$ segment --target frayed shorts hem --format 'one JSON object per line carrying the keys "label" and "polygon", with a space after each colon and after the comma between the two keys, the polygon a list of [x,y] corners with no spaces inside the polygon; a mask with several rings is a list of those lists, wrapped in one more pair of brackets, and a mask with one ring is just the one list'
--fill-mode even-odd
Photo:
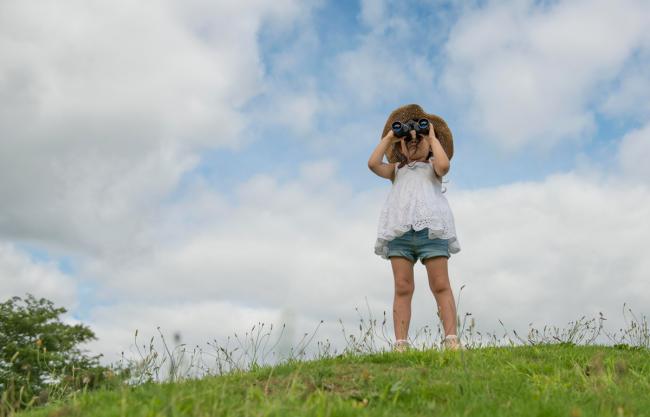
{"label": "frayed shorts hem", "polygon": [[423,265],[424,261],[429,258],[443,256],[450,259],[449,245],[447,239],[429,239],[428,234],[428,229],[426,228],[416,232],[412,229],[400,236],[388,242],[388,247],[387,258],[396,257],[403,257],[414,263],[419,259]]}

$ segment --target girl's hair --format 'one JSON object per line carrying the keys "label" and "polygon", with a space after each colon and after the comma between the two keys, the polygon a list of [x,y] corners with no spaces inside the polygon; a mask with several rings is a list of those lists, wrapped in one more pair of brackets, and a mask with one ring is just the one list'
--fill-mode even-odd
{"label": "girl's hair", "polygon": [[[408,160],[406,156],[402,153],[401,146],[400,142],[397,142],[393,144],[393,155],[397,158],[399,162],[398,169],[403,167],[407,162]],[[429,158],[433,156],[433,152],[430,150],[426,158],[428,160]]]}

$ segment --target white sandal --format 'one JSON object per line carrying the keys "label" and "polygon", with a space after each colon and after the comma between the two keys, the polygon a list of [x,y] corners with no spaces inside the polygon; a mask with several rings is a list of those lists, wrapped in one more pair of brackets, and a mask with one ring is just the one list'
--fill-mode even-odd
{"label": "white sandal", "polygon": [[443,348],[446,350],[450,350],[454,351],[459,350],[464,348],[461,344],[457,335],[449,335],[444,338],[443,344]]}
{"label": "white sandal", "polygon": [[410,347],[410,345],[407,339],[397,339],[394,345],[393,346],[393,350],[398,352],[402,352],[407,351]]}

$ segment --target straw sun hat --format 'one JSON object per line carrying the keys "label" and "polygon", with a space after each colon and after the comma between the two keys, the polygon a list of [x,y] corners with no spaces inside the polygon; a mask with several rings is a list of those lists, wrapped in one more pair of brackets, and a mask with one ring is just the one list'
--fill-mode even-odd
{"label": "straw sun hat", "polygon": [[[436,115],[426,113],[418,104],[409,104],[395,109],[389,116],[384,127],[383,132],[380,139],[384,137],[391,129],[394,121],[406,122],[412,119],[417,120],[423,118],[428,119],[430,123],[434,128],[434,132],[441,144],[450,161],[453,155],[453,139],[451,131],[445,121],[440,117]],[[401,162],[397,148],[401,146],[401,142],[397,142],[387,148],[385,155],[390,163]]]}

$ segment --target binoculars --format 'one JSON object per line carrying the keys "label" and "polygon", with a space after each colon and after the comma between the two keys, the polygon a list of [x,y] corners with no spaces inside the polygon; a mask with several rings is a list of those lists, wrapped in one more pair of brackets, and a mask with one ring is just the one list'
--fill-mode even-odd
{"label": "binoculars", "polygon": [[392,122],[392,128],[393,132],[396,137],[402,137],[407,136],[410,140],[410,131],[413,130],[418,134],[428,134],[429,132],[430,124],[428,120],[423,118],[424,119],[420,119],[416,122],[412,120],[404,123],[398,121]]}

